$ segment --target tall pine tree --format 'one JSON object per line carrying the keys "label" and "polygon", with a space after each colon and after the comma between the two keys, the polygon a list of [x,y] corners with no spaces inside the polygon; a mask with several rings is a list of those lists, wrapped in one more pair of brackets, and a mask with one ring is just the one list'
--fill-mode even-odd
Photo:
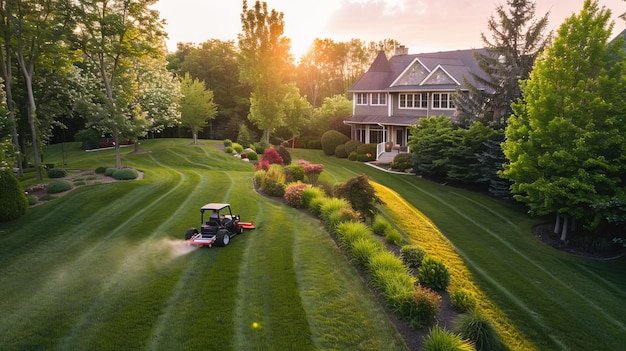
{"label": "tall pine tree", "polygon": [[[537,55],[544,49],[549,37],[544,34],[548,21],[548,13],[535,20],[535,2],[530,0],[507,0],[508,10],[501,4],[496,9],[496,16],[492,15],[488,22],[488,28],[492,35],[492,40],[488,39],[484,32],[480,35],[487,53],[476,52],[476,57],[479,66],[486,74],[486,78],[473,72],[469,73],[478,85],[473,84],[466,78],[464,83],[469,89],[469,93],[455,93],[455,104],[460,112],[458,119],[463,125],[469,125],[476,121],[480,121],[484,124],[497,128],[504,127],[506,120],[512,113],[510,105],[521,96],[518,81],[527,78],[532,68]],[[489,93],[478,86],[488,87],[494,93]]]}

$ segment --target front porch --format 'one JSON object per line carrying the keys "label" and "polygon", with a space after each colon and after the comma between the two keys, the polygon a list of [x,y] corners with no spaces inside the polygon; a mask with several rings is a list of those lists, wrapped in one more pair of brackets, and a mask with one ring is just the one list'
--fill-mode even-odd
{"label": "front porch", "polygon": [[397,154],[402,153],[409,153],[410,151],[409,146],[401,146],[397,144],[390,147],[387,142],[382,142],[377,144],[376,162],[381,163],[391,163]]}

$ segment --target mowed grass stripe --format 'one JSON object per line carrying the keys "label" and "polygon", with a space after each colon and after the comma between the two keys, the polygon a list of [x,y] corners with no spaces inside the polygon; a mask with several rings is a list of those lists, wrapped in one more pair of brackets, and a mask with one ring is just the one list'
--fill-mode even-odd
{"label": "mowed grass stripe", "polygon": [[[620,320],[612,316],[599,306],[590,298],[584,295],[582,292],[572,288],[567,277],[557,276],[548,269],[541,265],[537,264],[533,257],[524,253],[519,250],[502,234],[498,234],[484,226],[471,219],[472,216],[468,215],[466,211],[461,211],[457,206],[453,206],[449,201],[444,204],[458,212],[460,216],[471,222],[483,232],[488,234],[494,239],[499,241],[509,249],[524,259],[531,268],[526,276],[532,281],[538,279],[546,280],[534,275],[538,272],[555,282],[568,292],[567,297],[574,295],[583,301],[574,301],[576,306],[580,307],[585,305],[596,311],[592,313],[598,313],[605,317],[607,321],[622,329],[626,328]],[[456,192],[451,192],[451,194],[460,197],[478,207],[481,211],[485,211],[496,217],[509,225],[509,228],[518,227],[507,218],[499,213],[471,199]],[[564,308],[573,304],[563,303],[564,296],[560,296],[559,290],[555,289],[551,292],[543,288],[538,290],[553,300],[555,305],[560,305]],[[542,286],[551,286],[551,284],[542,284]],[[444,203],[439,196],[438,199],[443,203]],[[555,253],[555,255],[561,255],[561,253]],[[518,270],[521,267],[517,266]]]}
{"label": "mowed grass stripe", "polygon": [[340,250],[319,221],[300,215],[298,219],[303,225],[296,227],[295,238],[295,248],[293,256],[300,294],[307,316],[315,348],[319,350],[406,350],[407,348],[401,336],[389,320],[385,311],[377,302],[371,291],[363,281],[354,267]]}
{"label": "mowed grass stripe", "polygon": [[235,349],[256,350],[310,350],[314,349],[306,315],[299,293],[293,259],[294,241],[294,232],[298,222],[298,217],[292,209],[267,203],[264,210],[264,217],[273,219],[265,222],[249,233],[244,234],[247,238],[247,247],[241,263],[241,272],[236,311],[238,322],[235,329],[238,333],[235,338],[237,343]]}
{"label": "mowed grass stripe", "polygon": [[[172,252],[163,252],[174,249],[181,249],[180,244],[185,245],[181,235],[185,232],[180,228],[187,228],[176,224],[172,225],[183,213],[189,211],[189,205],[202,201],[203,195],[199,190],[209,187],[213,182],[207,180],[206,175],[200,175],[194,172],[188,172],[187,175],[194,175],[195,188],[185,187],[192,191],[183,193],[183,201],[156,202],[161,206],[166,206],[170,215],[165,217],[159,216],[157,220],[162,224],[158,226],[149,226],[150,230],[149,235],[127,256],[124,264],[110,280],[119,286],[114,287],[104,286],[92,306],[90,312],[83,315],[83,321],[93,321],[93,311],[98,311],[113,320],[108,323],[101,323],[97,325],[91,325],[87,324],[86,328],[92,329],[91,333],[96,340],[111,336],[115,336],[117,340],[125,340],[123,324],[125,320],[123,315],[112,313],[102,313],[101,304],[106,303],[106,307],[117,304],[118,311],[124,307],[129,315],[143,315],[148,319],[151,310],[153,317],[152,322],[157,319],[156,313],[161,313],[157,308],[160,300],[164,305],[169,297],[162,293],[158,295],[159,299],[153,298],[150,306],[142,304],[127,304],[127,296],[133,294],[132,282],[125,279],[134,272],[134,266],[143,268],[136,274],[137,278],[150,276],[150,272],[145,271],[143,263],[152,261],[156,267],[159,261],[168,261],[168,256]],[[175,241],[159,239],[178,227],[181,240]],[[79,339],[86,333],[80,322],[77,329],[73,331],[72,335],[78,335]],[[143,325],[143,332],[147,334],[152,331],[152,324]],[[72,344],[72,340],[71,334],[64,343],[62,349]],[[111,297],[110,290],[120,291]],[[145,294],[157,295],[148,289]],[[147,308],[150,310],[142,314],[142,308]],[[120,325],[111,329],[110,325]],[[90,340],[87,344],[95,342]],[[172,249],[172,245],[178,246]],[[194,205],[194,210],[198,210]],[[138,295],[140,300],[142,295]],[[173,283],[170,290],[174,287]]]}

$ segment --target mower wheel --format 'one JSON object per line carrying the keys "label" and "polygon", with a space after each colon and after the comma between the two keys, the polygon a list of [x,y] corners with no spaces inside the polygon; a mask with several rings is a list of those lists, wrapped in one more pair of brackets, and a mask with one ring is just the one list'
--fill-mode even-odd
{"label": "mower wheel", "polygon": [[190,240],[194,235],[199,233],[197,229],[195,228],[189,228],[185,234],[185,240]]}
{"label": "mower wheel", "polygon": [[220,246],[226,246],[229,244],[230,240],[230,235],[228,230],[226,229],[219,229],[217,233],[216,243]]}

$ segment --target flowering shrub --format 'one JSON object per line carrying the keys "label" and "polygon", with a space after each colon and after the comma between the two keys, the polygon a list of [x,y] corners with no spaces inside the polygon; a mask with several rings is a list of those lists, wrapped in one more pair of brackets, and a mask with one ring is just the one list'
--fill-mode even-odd
{"label": "flowering shrub", "polygon": [[440,310],[441,300],[441,296],[429,288],[418,284],[413,295],[416,306],[415,313],[411,321],[411,326],[414,327],[419,328],[433,325]]}
{"label": "flowering shrub", "polygon": [[301,183],[293,183],[288,185],[285,191],[284,197],[287,204],[293,207],[299,208],[303,206],[302,201],[302,194],[306,188],[310,187],[310,184]]}
{"label": "flowering shrub", "polygon": [[324,164],[314,164],[309,162],[305,160],[297,160],[295,165],[299,165],[303,166],[304,173],[308,180],[309,184],[316,184],[319,177],[324,168]]}
{"label": "flowering shrub", "polygon": [[424,285],[433,289],[441,290],[445,290],[448,286],[450,282],[450,275],[448,270],[444,263],[441,260],[430,257],[426,257],[423,261],[418,271],[418,280]]}

